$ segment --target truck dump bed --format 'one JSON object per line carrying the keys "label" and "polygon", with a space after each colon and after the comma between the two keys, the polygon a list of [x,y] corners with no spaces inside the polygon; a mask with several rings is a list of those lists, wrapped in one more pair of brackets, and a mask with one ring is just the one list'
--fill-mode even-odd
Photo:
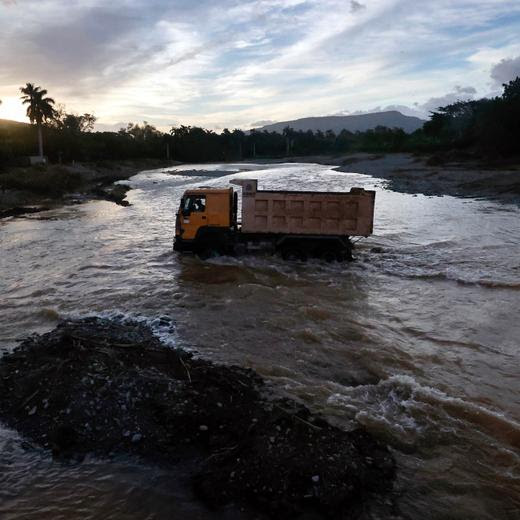
{"label": "truck dump bed", "polygon": [[238,179],[231,182],[242,187],[242,232],[248,233],[296,234],[366,236],[372,234],[373,227],[375,192],[353,187],[350,192],[268,191],[257,190],[257,180],[248,180]]}

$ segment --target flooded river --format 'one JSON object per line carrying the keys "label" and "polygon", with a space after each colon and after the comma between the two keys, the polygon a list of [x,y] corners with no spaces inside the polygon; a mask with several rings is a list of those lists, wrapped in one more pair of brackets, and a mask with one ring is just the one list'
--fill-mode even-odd
{"label": "flooded river", "polygon": [[[131,179],[130,208],[99,200],[0,223],[0,348],[7,351],[28,334],[52,329],[60,317],[93,315],[132,317],[147,321],[164,340],[194,350],[217,361],[253,367],[279,388],[347,430],[360,424],[390,445],[398,464],[396,491],[403,518],[511,519],[520,517],[520,212],[518,206],[471,199],[415,196],[384,190],[381,181],[364,175],[339,173],[326,166],[310,164],[256,165],[200,165],[210,176],[176,175],[160,170],[142,173]],[[172,253],[174,214],[181,193],[192,186],[228,186],[231,177],[259,178],[259,189],[344,190],[356,186],[377,189],[375,235],[358,243],[354,264],[292,263],[268,256],[224,257],[206,262]],[[79,465],[60,465],[0,425],[0,517],[5,518],[123,519],[242,518],[237,512],[225,516],[209,513],[193,502],[175,473],[131,461],[90,459]],[[238,173],[217,177],[219,171]]]}

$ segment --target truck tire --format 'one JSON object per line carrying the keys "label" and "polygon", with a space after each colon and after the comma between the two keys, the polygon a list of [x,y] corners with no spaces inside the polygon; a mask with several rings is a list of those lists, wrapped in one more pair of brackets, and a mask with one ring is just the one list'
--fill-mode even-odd
{"label": "truck tire", "polygon": [[197,238],[198,245],[196,253],[198,257],[204,260],[217,257],[228,253],[230,249],[229,242],[225,234],[218,231],[206,230],[200,234]]}
{"label": "truck tire", "polygon": [[282,258],[286,261],[307,261],[307,255],[305,251],[300,248],[293,246],[288,245],[281,249],[281,254]]}
{"label": "truck tire", "polygon": [[210,246],[206,246],[197,252],[197,256],[202,260],[206,260],[220,256],[221,256],[222,253],[216,248]]}
{"label": "truck tire", "polygon": [[352,254],[352,249],[350,246],[342,251],[341,250],[339,262],[340,261],[346,261],[350,262],[354,261],[354,258]]}
{"label": "truck tire", "polygon": [[336,262],[352,261],[353,259],[352,255],[351,248],[342,244],[329,243],[329,244],[324,245],[318,250],[317,255],[319,259],[328,263]]}
{"label": "truck tire", "polygon": [[337,261],[341,261],[339,252],[335,249],[324,249],[319,256],[320,259],[328,263],[331,263]]}

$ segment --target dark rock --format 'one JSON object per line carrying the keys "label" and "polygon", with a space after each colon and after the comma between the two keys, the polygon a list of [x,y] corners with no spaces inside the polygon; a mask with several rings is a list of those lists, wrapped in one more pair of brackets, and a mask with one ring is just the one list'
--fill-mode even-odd
{"label": "dark rock", "polygon": [[122,206],[129,206],[130,204],[126,199],[125,201],[126,193],[131,189],[129,185],[122,184],[118,184],[107,187],[101,182],[98,186],[92,189],[92,194],[100,198],[113,202]]}
{"label": "dark rock", "polygon": [[49,207],[33,207],[18,206],[10,208],[4,210],[0,210],[0,218],[12,217],[35,213],[49,210]]}

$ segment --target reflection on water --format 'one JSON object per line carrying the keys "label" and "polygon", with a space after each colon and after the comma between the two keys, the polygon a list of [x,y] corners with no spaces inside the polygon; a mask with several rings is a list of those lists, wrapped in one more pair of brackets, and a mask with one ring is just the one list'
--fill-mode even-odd
{"label": "reflection on water", "polygon": [[[151,323],[161,337],[221,361],[254,367],[277,387],[323,413],[344,429],[361,424],[391,445],[399,465],[398,488],[403,515],[408,518],[514,518],[520,507],[520,384],[518,339],[520,335],[520,211],[516,207],[466,199],[414,196],[384,191],[377,185],[375,236],[358,243],[357,260],[354,264],[286,263],[273,256],[224,257],[207,262],[171,253],[175,208],[184,189],[198,185],[227,186],[231,177],[258,177],[260,188],[278,189],[341,190],[355,186],[374,187],[374,179],[362,175],[337,173],[321,165],[224,165],[199,166],[203,170],[238,172],[224,177],[193,177],[194,166],[185,167],[189,176],[174,175],[166,171],[145,172],[133,178],[128,209],[99,201],[0,223],[1,255],[0,348],[10,350],[20,336],[52,328],[61,316],[94,314],[136,316]],[[91,518],[213,518],[208,512],[200,511],[169,473],[132,462],[91,461],[76,467],[57,466],[38,450],[26,450],[13,432],[0,431],[1,515],[17,509],[35,517]],[[174,326],[163,327],[161,316],[171,316]]]}

